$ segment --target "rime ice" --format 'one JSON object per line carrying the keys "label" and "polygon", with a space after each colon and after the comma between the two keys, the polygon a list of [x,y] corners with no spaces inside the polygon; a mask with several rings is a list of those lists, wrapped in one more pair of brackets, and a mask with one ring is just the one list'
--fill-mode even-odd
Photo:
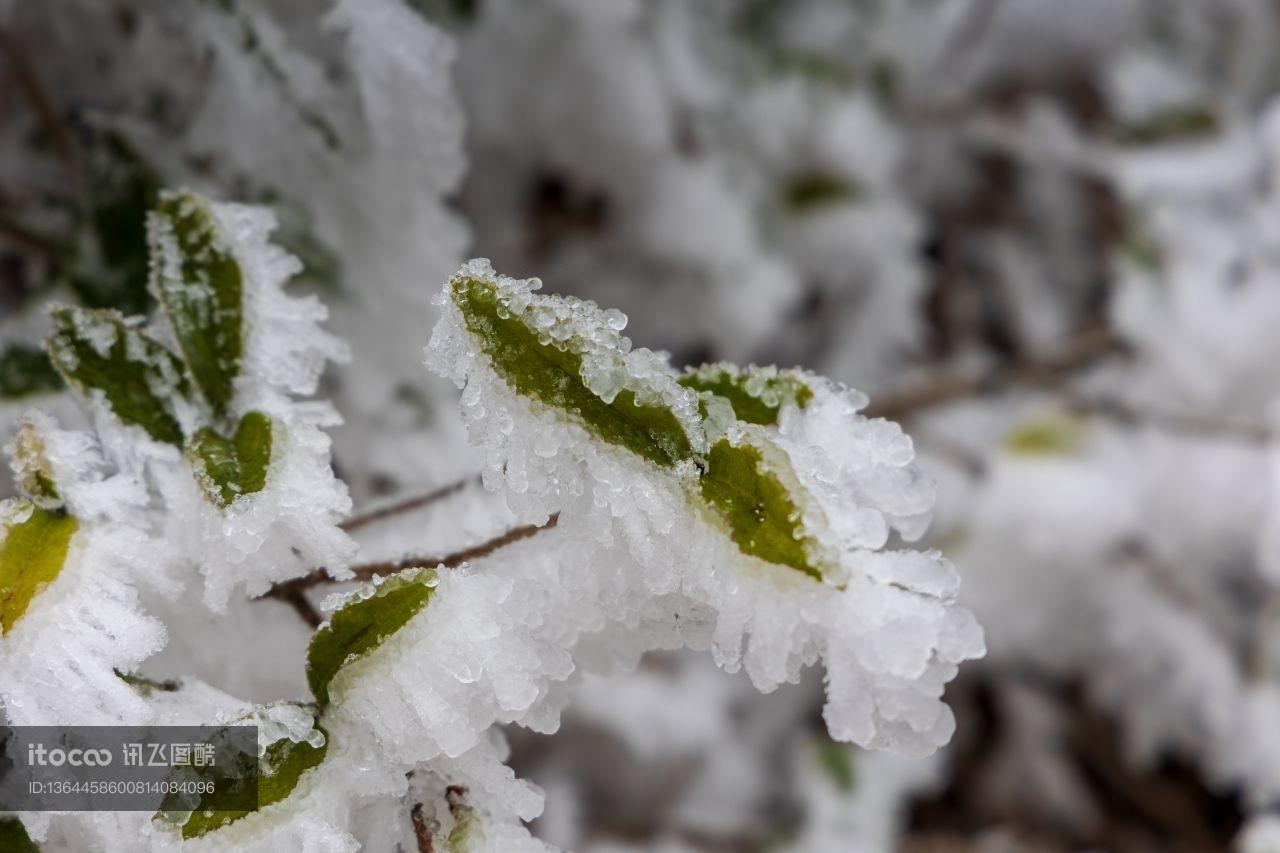
{"label": "rime ice", "polygon": [[[535,522],[559,511],[557,588],[590,590],[571,599],[566,613],[551,609],[521,622],[581,626],[600,647],[616,636],[621,659],[648,648],[709,647],[725,669],[743,668],[763,691],[798,679],[801,668],[823,660],[828,680],[827,724],[835,738],[912,753],[928,753],[949,739],[954,722],[938,699],[959,662],[983,654],[982,633],[970,615],[953,603],[958,584],[953,567],[936,553],[882,551],[892,528],[911,539],[921,533],[933,500],[933,485],[914,467],[911,441],[894,425],[855,414],[865,400],[858,394],[815,379],[807,406],[785,405],[773,438],[804,487],[800,494],[803,527],[840,565],[837,588],[743,553],[689,493],[699,474],[691,462],[666,469],[597,437],[576,415],[513,391],[464,323],[446,288],[444,314],[428,348],[428,363],[463,387],[463,413],[474,441],[486,452],[486,481],[503,489],[517,515]],[[492,283],[501,299],[554,341],[584,352],[581,380],[603,398],[618,388],[646,388],[678,412],[688,434],[699,436],[694,394],[673,390],[674,372],[658,358],[629,359],[630,343],[617,332],[618,320],[589,304],[535,296],[536,285],[496,276],[484,261],[475,261],[458,274]],[[499,556],[486,562],[484,577],[517,570]],[[513,692],[529,702],[544,688]]]}

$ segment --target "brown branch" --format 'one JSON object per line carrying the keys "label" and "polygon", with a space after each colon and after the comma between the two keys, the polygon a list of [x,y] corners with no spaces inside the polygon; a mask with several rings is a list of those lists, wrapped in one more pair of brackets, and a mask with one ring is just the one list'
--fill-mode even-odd
{"label": "brown branch", "polygon": [[1064,406],[1073,413],[1106,418],[1123,426],[1138,427],[1147,426],[1181,434],[1223,438],[1256,444],[1267,443],[1280,438],[1276,431],[1267,425],[1229,418],[1139,408],[1118,398],[1089,396],[1058,387],[1071,375],[1091,367],[1108,357],[1126,352],[1126,346],[1103,326],[1078,334],[1059,352],[1047,357],[1021,360],[996,366],[984,372],[942,372],[929,376],[910,387],[880,395],[863,411],[866,416],[902,420],[920,412],[971,397],[996,394],[1018,387],[1054,389],[1062,393]]}
{"label": "brown branch", "polygon": [[276,584],[262,596],[283,600],[298,608],[297,597],[302,595],[302,591],[319,584],[359,580],[364,581],[416,567],[436,567],[455,568],[465,563],[481,558],[509,545],[555,527],[560,513],[554,513],[544,525],[522,525],[476,545],[440,556],[413,556],[394,561],[382,561],[353,567],[354,578],[336,579],[323,569],[319,569],[304,576]]}
{"label": "brown branch", "polygon": [[340,524],[340,528],[349,533],[353,531],[396,515],[405,513],[444,499],[462,490],[474,477],[466,477],[445,485],[427,493],[407,498],[389,505],[352,516]]}
{"label": "brown branch", "polygon": [[974,0],[950,35],[935,67],[935,75],[957,75],[972,59],[983,40],[988,34],[995,19],[1001,0]]}
{"label": "brown branch", "polygon": [[[441,556],[414,556],[395,561],[376,562],[353,567],[356,580],[367,580],[416,567],[438,567],[455,568],[465,563],[481,558],[509,545],[555,527],[560,514],[556,513],[543,525],[525,525],[511,529],[491,539],[474,546]],[[330,579],[325,575],[324,580]]]}
{"label": "brown branch", "polygon": [[1248,443],[1268,443],[1277,437],[1276,432],[1268,426],[1239,420],[1186,413],[1164,412],[1137,408],[1121,400],[1113,398],[1090,397],[1068,394],[1066,404],[1068,410],[1081,414],[1103,417],[1125,426],[1137,427],[1148,426],[1182,434],[1233,439]]}
{"label": "brown branch", "polygon": [[1108,356],[1124,351],[1123,344],[1106,328],[1094,328],[1078,334],[1059,352],[1049,356],[1001,364],[982,372],[967,372],[939,373],[926,378],[914,386],[878,396],[864,412],[867,416],[900,420],[918,412],[969,397],[999,393],[1015,386],[1043,387],[1052,386],[1066,376],[1091,366]]}
{"label": "brown branch", "polygon": [[317,628],[324,620],[317,609],[306,596],[305,591],[300,587],[293,587],[285,585],[278,590],[274,588],[266,594],[288,604],[313,629]]}
{"label": "brown branch", "polygon": [[4,212],[0,212],[0,241],[8,244],[16,251],[33,253],[52,258],[69,251],[69,242],[41,233],[18,221]]}
{"label": "brown branch", "polygon": [[44,127],[60,157],[74,178],[79,179],[83,174],[83,159],[74,133],[63,118],[56,102],[40,79],[23,44],[7,29],[0,29],[0,49],[7,57],[11,76],[17,88]]}

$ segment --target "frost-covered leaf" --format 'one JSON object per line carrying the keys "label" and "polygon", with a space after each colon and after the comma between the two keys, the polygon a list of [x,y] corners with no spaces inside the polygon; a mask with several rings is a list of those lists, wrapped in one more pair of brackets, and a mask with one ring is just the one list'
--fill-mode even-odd
{"label": "frost-covered leaf", "polygon": [[20,491],[38,505],[45,508],[55,508],[61,505],[61,499],[39,427],[34,419],[28,417],[20,421],[16,434],[7,448],[10,455],[10,466],[14,473],[16,483]]}
{"label": "frost-covered leaf", "polygon": [[267,471],[271,458],[274,426],[270,417],[260,412],[249,412],[242,417],[233,436],[228,439],[209,426],[198,430],[187,443],[186,451],[198,479],[210,500],[222,506],[229,506],[238,496],[259,492],[265,486]]}
{"label": "frost-covered leaf", "polygon": [[782,407],[789,404],[804,408],[812,398],[813,392],[808,382],[800,371],[780,371],[774,367],[760,368],[752,366],[744,369],[728,363],[708,364],[691,370],[679,379],[680,384],[698,391],[706,391],[729,400],[736,416],[740,420],[759,425],[775,425]]}
{"label": "frost-covered leaf", "polygon": [[498,282],[462,274],[451,282],[451,294],[467,326],[504,380],[521,394],[535,398],[577,418],[602,440],[621,446],[657,464],[669,467],[694,455],[693,445],[679,417],[654,394],[649,400],[641,400],[634,389],[618,386],[618,376],[587,378],[596,366],[590,362],[595,357],[615,354],[600,352],[609,344],[587,339],[575,325],[578,304],[575,300],[533,296],[521,288],[506,293]]}
{"label": "frost-covered leaf", "polygon": [[225,415],[233,394],[233,381],[239,373],[243,349],[243,274],[206,201],[189,192],[166,193],[148,221],[148,236],[151,252],[151,284],[168,318],[182,354],[197,387],[217,416]]}
{"label": "frost-covered leaf", "polygon": [[7,633],[25,613],[34,598],[57,577],[63,566],[71,540],[78,527],[76,519],[61,512],[41,508],[28,501],[12,501],[2,508],[6,516],[4,538],[0,545],[0,634]]}
{"label": "frost-covered leaf", "polygon": [[0,351],[0,399],[16,399],[32,395],[57,391],[65,387],[62,379],[43,350],[22,344],[11,344]]}
{"label": "frost-covered leaf", "polygon": [[187,395],[187,382],[180,362],[161,344],[139,329],[128,324],[119,312],[60,306],[52,311],[54,330],[45,342],[52,360],[63,376],[84,395],[100,391],[113,412],[124,423],[141,426],[156,440],[177,445],[182,442],[182,431],[174,414],[176,399]]}
{"label": "frost-covered leaf", "polygon": [[746,442],[734,443],[727,439],[718,440],[709,453],[707,469],[700,481],[701,494],[727,525],[732,539],[743,553],[771,562],[789,566],[819,579],[824,575],[809,553],[800,510],[792,496],[792,491],[779,475],[786,464],[782,459],[766,458],[767,449]]}
{"label": "frost-covered leaf", "polygon": [[385,579],[373,586],[367,596],[357,596],[334,613],[330,621],[316,632],[308,649],[307,675],[312,692],[321,708],[329,704],[329,684],[343,666],[370,653],[425,606],[435,590],[435,571],[412,569]]}
{"label": "frost-covered leaf", "polygon": [[[327,753],[329,743],[326,735],[323,742],[317,746],[307,740],[294,741],[288,737],[283,737],[268,746],[259,761],[257,800],[259,809],[281,801],[290,795],[298,785],[303,774],[322,763]],[[185,840],[199,837],[252,814],[254,810],[209,810],[197,804],[182,826],[181,834]],[[207,773],[225,772],[226,768],[219,769],[216,763],[212,768],[206,768]],[[165,820],[163,808],[156,818]],[[223,778],[236,778],[233,774]]]}
{"label": "frost-covered leaf", "polygon": [[30,838],[22,822],[16,817],[0,818],[0,849],[6,853],[39,853],[39,847]]}

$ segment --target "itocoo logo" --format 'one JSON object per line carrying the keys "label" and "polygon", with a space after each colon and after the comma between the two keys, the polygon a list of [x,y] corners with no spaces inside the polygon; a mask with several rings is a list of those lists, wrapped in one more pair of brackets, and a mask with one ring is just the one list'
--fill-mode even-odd
{"label": "itocoo logo", "polygon": [[28,766],[87,766],[104,767],[112,764],[113,756],[109,749],[49,748],[42,744],[28,744]]}

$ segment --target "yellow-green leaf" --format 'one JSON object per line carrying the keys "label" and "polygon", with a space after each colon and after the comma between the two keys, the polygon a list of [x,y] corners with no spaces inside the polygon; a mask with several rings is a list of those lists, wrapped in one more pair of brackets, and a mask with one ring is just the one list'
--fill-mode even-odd
{"label": "yellow-green leaf", "polygon": [[64,564],[71,540],[78,527],[76,520],[62,512],[44,509],[25,500],[10,505],[13,521],[7,524],[0,547],[0,634],[7,633],[25,613],[35,597],[58,576]]}
{"label": "yellow-green leaf", "polygon": [[574,416],[605,442],[621,446],[659,465],[671,466],[694,455],[692,444],[677,416],[663,405],[639,402],[634,392],[622,389],[610,403],[589,389],[583,379],[583,356],[568,342],[543,341],[530,319],[541,303],[557,297],[538,297],[522,310],[503,301],[494,283],[462,276],[453,282],[452,294],[467,327],[493,362],[494,368],[514,390]]}
{"label": "yellow-green leaf", "polygon": [[239,496],[258,492],[264,488],[272,451],[273,423],[268,416],[260,412],[250,412],[243,416],[232,438],[226,439],[214,429],[206,427],[197,431],[187,443],[186,451],[198,479],[210,500],[224,507],[229,506]]}
{"label": "yellow-green leaf", "polygon": [[112,411],[122,422],[141,426],[156,440],[177,445],[182,443],[182,431],[174,415],[176,399],[187,395],[187,385],[181,363],[161,344],[136,327],[129,324],[117,311],[58,306],[51,313],[54,329],[45,343],[54,364],[66,380],[85,396],[96,390],[101,392]]}
{"label": "yellow-green leaf", "polygon": [[1077,451],[1083,442],[1086,432],[1085,424],[1078,417],[1063,413],[1050,413],[1020,426],[1009,433],[1003,442],[1005,450],[1014,456],[1065,456]]}
{"label": "yellow-green leaf", "polygon": [[777,423],[780,411],[786,405],[794,405],[803,409],[812,398],[813,392],[801,371],[751,367],[743,369],[728,363],[707,364],[688,372],[679,379],[680,384],[698,391],[705,391],[728,400],[738,420],[760,425],[772,425]]}
{"label": "yellow-green leaf", "polygon": [[432,570],[411,569],[382,579],[367,597],[356,597],[334,613],[329,622],[316,631],[308,648],[307,673],[309,684],[319,706],[323,709],[330,702],[329,685],[342,667],[371,653],[422,609],[428,602],[435,588],[436,576]]}
{"label": "yellow-green leaf", "polygon": [[[268,746],[260,761],[257,785],[257,800],[259,809],[283,800],[293,792],[306,772],[323,763],[329,744],[327,732],[324,743],[317,747],[305,741],[295,742],[286,737]],[[184,840],[199,837],[248,816],[257,810],[213,810],[198,804],[182,826],[181,833]],[[167,820],[166,811],[172,807],[165,804],[155,818]],[[216,766],[208,769],[206,773],[222,772],[226,779],[225,767],[220,772]]]}
{"label": "yellow-green leaf", "polygon": [[1202,104],[1188,104],[1163,109],[1140,121],[1121,126],[1117,131],[1122,143],[1133,145],[1144,145],[1178,141],[1190,141],[1206,138],[1218,132],[1221,125],[1217,114],[1212,107]]}
{"label": "yellow-green leaf", "polygon": [[705,472],[700,479],[701,495],[727,526],[732,539],[742,553],[770,562],[788,566],[818,579],[824,576],[809,554],[800,510],[782,479],[767,466],[761,449],[746,442],[735,444],[728,439],[721,439],[712,447]]}
{"label": "yellow-green leaf", "polygon": [[855,202],[859,195],[859,189],[856,182],[850,178],[825,171],[816,170],[799,173],[789,179],[782,189],[782,200],[786,208],[797,213],[806,213],[835,204]]}
{"label": "yellow-green leaf", "polygon": [[225,416],[232,398],[234,380],[239,373],[243,349],[243,273],[205,201],[191,192],[165,193],[148,222],[152,287],[170,323],[192,378],[216,416]]}

